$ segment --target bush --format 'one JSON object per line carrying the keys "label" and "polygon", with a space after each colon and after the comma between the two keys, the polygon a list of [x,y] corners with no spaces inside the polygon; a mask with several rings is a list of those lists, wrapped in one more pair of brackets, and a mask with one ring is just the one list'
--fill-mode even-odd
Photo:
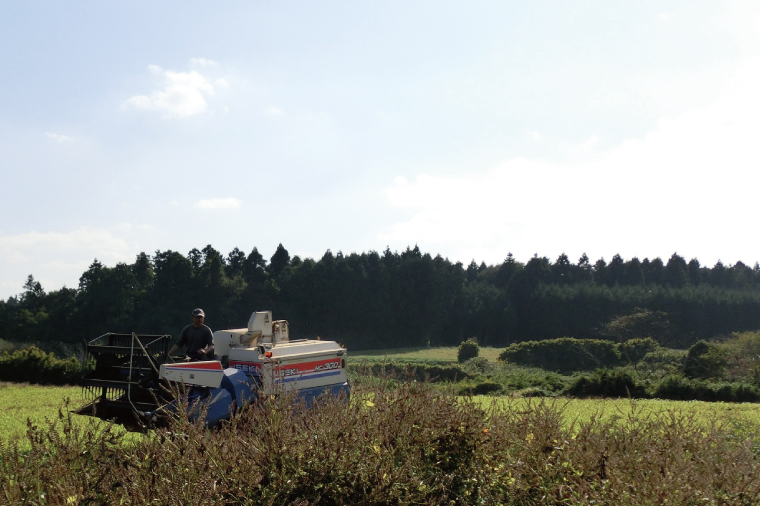
{"label": "bush", "polygon": [[659,345],[653,338],[636,338],[635,339],[631,339],[619,344],[618,347],[622,357],[627,360],[629,364],[634,364],[640,361],[648,354],[658,349]]}
{"label": "bush", "polygon": [[574,371],[591,370],[602,367],[613,367],[619,365],[621,361],[620,352],[612,341],[591,339],[560,338],[540,341],[531,341],[510,345],[500,354],[499,359],[505,361],[525,366],[540,367],[552,371],[563,373],[569,373]]}
{"label": "bush", "polygon": [[638,383],[630,372],[620,369],[609,370],[607,369],[600,369],[589,375],[579,377],[568,389],[566,393],[572,396],[579,397],[619,397],[646,398],[647,396],[644,386]]}
{"label": "bush", "polygon": [[484,395],[501,392],[502,386],[492,381],[488,380],[477,384],[473,386],[469,385],[464,387],[459,390],[460,395]]}
{"label": "bush", "polygon": [[682,370],[686,355],[686,350],[676,350],[662,347],[648,353],[642,358],[641,363],[645,364],[653,369],[662,368],[672,368]]}
{"label": "bush", "polygon": [[81,375],[81,365],[73,356],[67,359],[59,359],[52,353],[47,353],[34,346],[29,348],[15,351],[11,353],[7,352],[0,355],[0,381],[56,385],[75,384],[79,382]]}
{"label": "bush", "polygon": [[684,374],[690,378],[720,378],[727,364],[726,357],[722,350],[715,345],[702,340],[693,345],[689,350],[684,365]]}
{"label": "bush", "polygon": [[710,383],[706,381],[697,379],[689,379],[681,376],[671,375],[666,378],[658,385],[652,395],[657,398],[672,400],[697,400],[711,402],[754,402],[760,400],[760,389],[752,385],[741,383]]}
{"label": "bush", "polygon": [[463,370],[469,373],[474,374],[489,374],[493,372],[495,368],[495,364],[490,362],[484,357],[475,357],[466,361],[462,365]]}
{"label": "bush", "polygon": [[462,342],[459,346],[457,354],[458,363],[462,363],[473,358],[478,357],[479,353],[479,346],[477,342],[472,338]]}

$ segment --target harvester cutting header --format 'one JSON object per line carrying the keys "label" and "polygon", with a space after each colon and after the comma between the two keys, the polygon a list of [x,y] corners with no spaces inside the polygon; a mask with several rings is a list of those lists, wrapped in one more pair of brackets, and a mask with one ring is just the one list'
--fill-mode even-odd
{"label": "harvester cutting header", "polygon": [[174,362],[168,356],[173,339],[170,335],[106,334],[91,341],[87,347],[88,354],[95,362],[95,369],[83,379],[85,390],[92,400],[76,412],[119,421],[127,426],[137,421],[150,426],[176,410],[177,402],[166,387],[165,380],[186,385],[189,406],[199,402],[205,403],[205,423],[211,426],[229,417],[234,410],[263,396],[293,391],[309,405],[320,395],[348,396],[350,392],[346,372],[346,350],[333,341],[311,340],[289,340],[289,323],[284,320],[273,320],[271,310],[252,313],[246,328],[217,331],[213,333],[213,352],[216,356],[211,360]]}

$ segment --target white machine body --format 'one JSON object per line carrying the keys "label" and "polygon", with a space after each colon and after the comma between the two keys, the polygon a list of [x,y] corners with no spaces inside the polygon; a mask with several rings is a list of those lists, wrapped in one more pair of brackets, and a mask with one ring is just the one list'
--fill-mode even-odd
{"label": "white machine body", "polygon": [[213,333],[215,351],[216,355],[223,358],[229,355],[231,350],[237,348],[248,348],[267,343],[273,345],[289,342],[289,326],[286,320],[273,320],[271,311],[253,312],[248,322],[248,328],[224,330],[217,331]]}
{"label": "white machine body", "polygon": [[160,377],[173,381],[218,388],[224,375],[223,361],[228,367],[240,370],[260,385],[263,394],[267,395],[294,390],[299,391],[346,383],[346,350],[334,341],[310,340],[290,340],[288,322],[284,320],[273,320],[271,311],[252,312],[247,328],[214,331],[214,352],[222,361],[213,361],[166,364],[161,366]]}
{"label": "white machine body", "polygon": [[192,362],[169,364],[161,364],[159,373],[159,377],[171,381],[215,388],[219,388],[224,375],[224,371],[221,362],[217,361],[204,361],[202,362]]}
{"label": "white machine body", "polygon": [[347,382],[346,367],[346,350],[333,341],[309,340],[298,340],[274,345],[263,344],[257,347],[245,348],[233,348],[229,355],[229,365],[244,372],[261,384],[264,394],[271,394],[282,391],[302,390]]}

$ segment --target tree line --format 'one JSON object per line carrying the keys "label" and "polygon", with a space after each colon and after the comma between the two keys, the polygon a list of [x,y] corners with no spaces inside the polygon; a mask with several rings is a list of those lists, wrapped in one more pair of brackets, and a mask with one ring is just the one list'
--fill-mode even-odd
{"label": "tree line", "polygon": [[78,287],[47,291],[30,274],[21,294],[0,302],[0,340],[28,343],[81,343],[107,332],[130,332],[177,335],[196,306],[207,311],[207,323],[213,330],[245,327],[251,311],[271,308],[276,319],[289,319],[294,338],[317,337],[339,341],[354,349],[415,346],[451,346],[473,336],[483,346],[505,346],[517,342],[564,337],[622,340],[650,336],[665,346],[686,348],[700,339],[760,327],[760,266],[743,264],[702,266],[697,259],[687,260],[675,253],[667,260],[612,257],[591,262],[584,253],[574,264],[564,253],[554,261],[537,255],[523,263],[509,254],[500,265],[471,262],[467,265],[421,252],[417,246],[398,252],[333,253],[328,250],[319,260],[291,256],[281,243],[268,261],[255,247],[249,254],[236,248],[225,256],[210,245],[184,254],[170,250],[138,255],[133,263],[108,267],[95,260],[81,276]]}

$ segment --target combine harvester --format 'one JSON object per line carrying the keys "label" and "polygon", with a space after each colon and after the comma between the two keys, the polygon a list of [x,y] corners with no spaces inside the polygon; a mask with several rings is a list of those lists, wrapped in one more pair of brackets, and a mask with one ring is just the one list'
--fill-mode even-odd
{"label": "combine harvester", "polygon": [[205,413],[205,424],[212,426],[229,417],[234,410],[261,397],[293,392],[309,406],[321,395],[344,396],[347,400],[350,393],[346,372],[346,350],[333,341],[311,340],[290,340],[288,322],[284,320],[273,321],[271,310],[251,314],[247,328],[216,331],[213,335],[215,354],[221,360],[165,363],[169,348],[175,340],[170,336],[107,333],[93,340],[87,346],[88,356],[95,361],[95,369],[83,378],[83,386],[92,401],[75,412],[105,419],[113,419],[127,427],[154,426],[176,411],[178,404],[167,382],[185,386],[188,406],[195,407],[202,404],[204,409],[190,409],[190,419],[197,419],[199,413]]}

